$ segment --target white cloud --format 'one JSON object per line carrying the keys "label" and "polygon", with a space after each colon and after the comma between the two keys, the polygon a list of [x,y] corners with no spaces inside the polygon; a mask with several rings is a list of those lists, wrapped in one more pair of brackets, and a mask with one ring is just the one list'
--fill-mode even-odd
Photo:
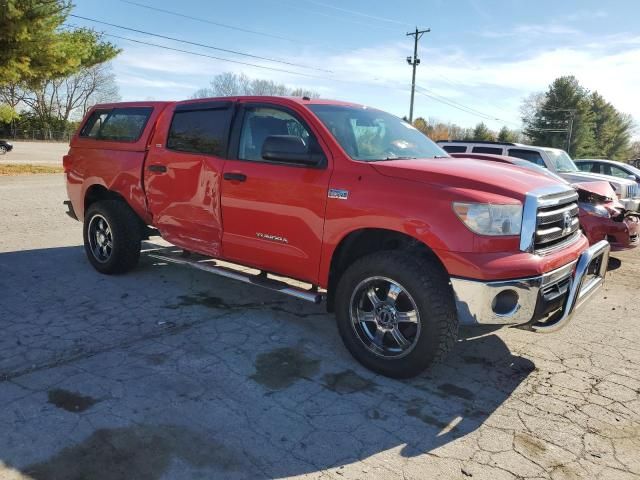
{"label": "white cloud", "polygon": [[540,37],[545,37],[551,35],[576,35],[581,32],[577,29],[560,24],[549,24],[545,25],[539,24],[523,24],[515,26],[511,29],[487,30],[480,32],[480,35],[486,38],[522,37],[527,39],[533,36]]}
{"label": "white cloud", "polygon": [[566,19],[571,22],[578,22],[587,20],[600,19],[605,18],[609,16],[608,12],[604,10],[581,10],[567,16]]}
{"label": "white cloud", "polygon": [[[640,119],[640,97],[637,93],[640,78],[640,36],[618,34],[610,37],[573,39],[562,46],[544,49],[533,40],[536,50],[519,52],[517,57],[482,55],[472,55],[457,48],[424,48],[421,53],[422,63],[418,70],[417,84],[437,95],[511,122],[520,122],[519,106],[523,97],[532,92],[545,90],[551,81],[562,75],[575,75],[585,87],[599,92],[619,109]],[[128,48],[113,64],[124,91],[129,84],[144,85],[149,94],[161,98],[184,98],[197,88],[204,87],[214,75],[226,71],[243,72],[254,78],[267,78],[290,85],[314,89],[326,97],[336,97],[379,106],[398,113],[405,112],[410,84],[410,67],[406,64],[407,48],[405,43],[399,42],[354,50],[339,54],[317,51],[312,62],[334,72],[330,74],[297,69],[309,74],[312,78],[227,63],[176,52],[164,51],[153,47],[139,46]],[[429,110],[424,115],[470,124],[482,119],[441,104],[435,100],[422,97],[422,102]],[[550,27],[519,26],[520,31],[549,31]],[[271,50],[270,56],[288,59],[285,55]],[[278,64],[262,62],[266,66],[289,68]],[[501,52],[495,48],[488,48],[487,52]],[[299,61],[299,57],[289,57],[292,62]]]}

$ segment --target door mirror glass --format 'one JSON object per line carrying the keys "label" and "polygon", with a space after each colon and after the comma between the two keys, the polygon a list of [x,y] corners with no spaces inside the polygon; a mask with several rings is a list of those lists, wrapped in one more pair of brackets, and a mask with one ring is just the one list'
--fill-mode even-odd
{"label": "door mirror glass", "polygon": [[293,135],[270,135],[264,140],[261,155],[264,160],[291,163],[307,165],[317,165],[320,159],[318,154],[311,153],[306,143],[301,137]]}
{"label": "door mirror glass", "polygon": [[634,181],[634,182],[638,181],[638,180],[635,175],[631,174],[630,174],[626,177],[630,180]]}

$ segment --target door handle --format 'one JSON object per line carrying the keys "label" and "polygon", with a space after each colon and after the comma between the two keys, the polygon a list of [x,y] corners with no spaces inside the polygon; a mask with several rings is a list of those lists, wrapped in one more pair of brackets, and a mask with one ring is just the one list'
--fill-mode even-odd
{"label": "door handle", "polygon": [[223,175],[224,180],[243,182],[246,181],[247,177],[246,175],[242,173],[232,172],[225,172]]}
{"label": "door handle", "polygon": [[167,167],[163,165],[159,165],[155,164],[154,165],[150,165],[147,167],[149,171],[157,173],[163,173],[167,172]]}

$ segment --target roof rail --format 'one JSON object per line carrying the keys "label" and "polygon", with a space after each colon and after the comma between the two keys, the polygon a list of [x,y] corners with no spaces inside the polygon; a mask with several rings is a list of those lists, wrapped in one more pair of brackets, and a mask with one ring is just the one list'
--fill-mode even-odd
{"label": "roof rail", "polygon": [[499,145],[516,146],[517,144],[509,142],[486,141],[466,140],[439,140],[435,143],[453,143],[476,144],[484,144]]}

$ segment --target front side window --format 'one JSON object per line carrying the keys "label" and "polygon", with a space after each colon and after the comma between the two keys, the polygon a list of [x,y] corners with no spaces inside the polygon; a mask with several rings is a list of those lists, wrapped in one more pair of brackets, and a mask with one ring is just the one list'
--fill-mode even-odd
{"label": "front side window", "polygon": [[243,121],[240,139],[239,151],[238,159],[245,160],[262,161],[262,147],[267,137],[274,135],[284,135],[295,136],[301,138],[306,146],[310,146],[311,136],[307,128],[297,119],[291,114],[285,111],[279,109],[266,107],[251,107],[246,109]]}
{"label": "front side window", "polygon": [[542,167],[546,167],[544,160],[539,152],[530,150],[522,149],[508,149],[508,156],[509,156],[526,160]]}
{"label": "front side window", "polygon": [[220,156],[225,155],[230,117],[229,109],[205,109],[189,111],[175,111],[167,139],[167,149],[191,153],[196,153]]}
{"label": "front side window", "polygon": [[616,166],[612,166],[606,165],[605,168],[610,168],[610,172],[605,172],[606,174],[621,178],[627,179],[629,176],[631,174],[622,169]]}
{"label": "front side window", "polygon": [[364,107],[316,104],[308,106],[311,110],[327,128],[345,151],[352,159],[364,161],[379,161],[403,159],[448,157],[448,153],[411,125],[392,115],[381,111]]}
{"label": "front side window", "polygon": [[103,111],[97,110],[92,114],[81,131],[80,136],[101,140],[131,142],[138,140],[142,133],[145,127],[153,108],[149,107],[133,107],[131,108],[116,108],[109,111]]}

